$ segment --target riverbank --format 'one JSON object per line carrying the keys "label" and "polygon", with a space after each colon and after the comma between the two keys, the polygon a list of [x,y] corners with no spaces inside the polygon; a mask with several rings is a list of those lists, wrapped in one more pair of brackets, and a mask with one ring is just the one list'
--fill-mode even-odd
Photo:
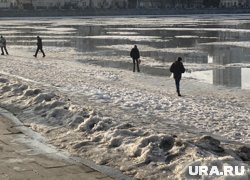
{"label": "riverbank", "polygon": [[95,9],[73,10],[15,10],[1,9],[0,13],[0,17],[50,17],[71,16],[126,16],[147,15],[180,15],[201,14],[248,14],[250,13],[250,9],[237,9],[233,8],[235,9],[107,9],[109,10],[101,9]]}

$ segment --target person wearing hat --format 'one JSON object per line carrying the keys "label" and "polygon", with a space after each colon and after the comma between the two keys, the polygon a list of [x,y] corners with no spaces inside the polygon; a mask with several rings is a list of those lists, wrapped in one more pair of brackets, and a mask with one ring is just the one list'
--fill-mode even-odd
{"label": "person wearing hat", "polygon": [[182,59],[181,57],[178,57],[176,61],[172,64],[170,68],[170,72],[174,73],[173,74],[174,80],[175,78],[176,89],[178,96],[181,96],[180,91],[180,82],[182,75],[183,72],[184,74],[185,70],[185,69],[182,62],[181,63]]}
{"label": "person wearing hat", "polygon": [[32,56],[37,57],[38,52],[39,50],[43,53],[43,57],[45,57],[45,54],[43,50],[42,40],[38,35],[37,38],[37,49],[35,55]]}
{"label": "person wearing hat", "polygon": [[4,50],[5,52],[8,56],[8,52],[6,46],[6,39],[1,35],[0,39],[0,43],[1,51],[2,52],[1,55],[4,55]]}

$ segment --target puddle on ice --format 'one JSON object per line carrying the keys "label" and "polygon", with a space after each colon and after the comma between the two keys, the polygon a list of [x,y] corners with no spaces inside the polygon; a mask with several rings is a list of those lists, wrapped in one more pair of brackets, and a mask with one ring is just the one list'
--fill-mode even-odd
{"label": "puddle on ice", "polygon": [[250,79],[249,81],[250,73],[250,68],[232,67],[227,67],[223,69],[218,69],[203,71],[197,71],[190,73],[188,73],[184,74],[184,77],[191,77],[210,84],[227,86],[228,87],[233,88],[250,89]]}

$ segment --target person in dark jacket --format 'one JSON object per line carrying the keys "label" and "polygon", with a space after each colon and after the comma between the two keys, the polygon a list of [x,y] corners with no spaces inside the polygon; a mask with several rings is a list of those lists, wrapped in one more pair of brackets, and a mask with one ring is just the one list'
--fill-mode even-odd
{"label": "person in dark jacket", "polygon": [[43,57],[45,57],[45,54],[43,50],[42,40],[38,35],[37,38],[37,49],[35,55],[32,56],[37,57],[38,52],[39,50],[43,53]]}
{"label": "person in dark jacket", "polygon": [[174,73],[173,74],[173,76],[175,80],[176,88],[178,96],[181,96],[180,91],[180,82],[182,75],[183,72],[184,74],[185,70],[185,69],[182,62],[181,63],[182,59],[181,57],[178,57],[177,61],[176,61],[172,64],[170,68],[170,72]]}
{"label": "person in dark jacket", "polygon": [[6,46],[6,39],[1,35],[0,39],[0,43],[1,51],[2,52],[1,55],[4,55],[4,50],[5,52],[8,56],[8,52]]}
{"label": "person in dark jacket", "polygon": [[139,63],[140,54],[138,49],[136,45],[135,44],[134,49],[133,47],[130,53],[130,56],[133,60],[133,72],[135,72],[135,64],[137,64],[137,72],[140,72]]}

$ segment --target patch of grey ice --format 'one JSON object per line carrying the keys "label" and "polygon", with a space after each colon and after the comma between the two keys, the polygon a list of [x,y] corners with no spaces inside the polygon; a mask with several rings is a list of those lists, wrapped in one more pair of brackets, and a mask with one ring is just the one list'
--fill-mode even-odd
{"label": "patch of grey ice", "polygon": [[112,31],[111,32],[107,32],[107,34],[112,35],[136,35],[140,34],[138,32],[134,32],[128,31],[130,32],[122,31],[118,32]]}
{"label": "patch of grey ice", "polygon": [[219,46],[217,45],[224,46],[231,46],[242,47],[249,48],[250,46],[250,42],[248,41],[244,41],[232,42],[226,41],[228,42],[217,42],[205,43],[201,43],[201,45],[215,45]]}
{"label": "patch of grey ice", "polygon": [[164,42],[169,40],[163,40],[159,37],[155,36],[127,36],[109,35],[103,36],[99,35],[101,36],[86,36],[82,38],[91,39],[121,39],[125,40],[138,41],[148,41],[153,42],[151,41],[160,42]]}

